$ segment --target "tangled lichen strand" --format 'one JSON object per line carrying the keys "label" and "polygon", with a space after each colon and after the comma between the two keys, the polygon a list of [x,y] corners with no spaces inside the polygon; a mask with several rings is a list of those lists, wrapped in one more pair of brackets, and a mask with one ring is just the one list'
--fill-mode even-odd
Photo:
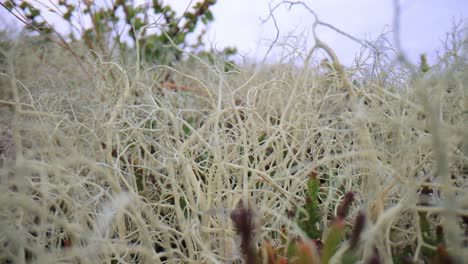
{"label": "tangled lichen strand", "polygon": [[[417,213],[423,211],[435,216],[428,221],[434,225],[440,220],[446,188],[438,178],[429,117],[417,89],[430,91],[430,103],[437,101],[440,106],[440,135],[444,141],[451,187],[455,199],[453,205],[457,214],[467,217],[466,196],[467,118],[466,67],[431,68],[415,88],[411,80],[392,71],[388,61],[374,62],[374,75],[359,84],[348,82],[356,96],[353,103],[343,88],[343,75],[361,76],[350,67],[338,73],[317,67],[286,65],[263,65],[259,70],[241,66],[239,71],[225,72],[196,60],[170,68],[165,66],[137,69],[114,62],[106,64],[106,68],[115,67],[116,79],[86,81],[82,74],[71,75],[53,66],[67,63],[60,60],[60,50],[54,50],[54,55],[39,58],[21,53],[12,53],[16,75],[1,75],[16,84],[17,97],[1,104],[9,114],[1,117],[2,162],[0,170],[1,208],[0,262],[25,260],[42,262],[79,261],[92,264],[97,259],[104,261],[160,263],[172,258],[178,263],[231,261],[241,255],[234,228],[228,217],[241,200],[255,211],[257,241],[269,240],[278,245],[284,239],[282,229],[287,226],[290,236],[305,236],[286,211],[304,206],[308,172],[314,163],[320,183],[318,191],[321,223],[316,226],[324,235],[329,231],[329,218],[335,214],[344,195],[352,189],[356,202],[350,207],[346,221],[350,223],[361,207],[370,217],[360,244],[355,247],[362,258],[372,256],[376,247],[384,259],[409,247],[415,253],[424,251],[426,247]],[[194,90],[156,90],[152,88],[162,68],[170,72],[185,86],[193,85]],[[24,62],[36,70],[23,75],[21,66]],[[419,194],[423,187],[429,194],[424,205]],[[28,49],[28,43],[18,42],[14,49]],[[95,64],[96,77],[106,71]],[[466,239],[466,234],[454,234],[461,239]],[[2,89],[12,88],[2,82]],[[366,186],[368,178],[374,181]],[[11,107],[20,104],[22,109]]]}

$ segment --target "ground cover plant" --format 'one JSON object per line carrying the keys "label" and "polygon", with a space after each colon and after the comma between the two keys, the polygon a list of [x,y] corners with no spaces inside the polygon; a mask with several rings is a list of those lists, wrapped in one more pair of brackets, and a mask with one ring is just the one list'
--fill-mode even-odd
{"label": "ground cover plant", "polygon": [[[146,63],[138,49],[122,49],[110,57],[90,49],[84,41],[74,40],[67,44],[83,63],[77,63],[67,50],[40,36],[2,36],[0,48],[0,263],[459,263],[468,257],[468,89],[466,20],[454,25],[436,64],[428,65],[423,54],[419,65],[411,65],[399,48],[386,43],[387,35],[374,42],[363,42],[362,53],[351,66],[344,67],[329,45],[314,34],[315,46],[311,51],[295,46],[279,64],[235,64],[213,53],[189,53],[167,38],[172,49],[183,58],[172,64]],[[327,26],[313,13],[315,20],[313,27]],[[316,59],[321,50],[327,59]]]}

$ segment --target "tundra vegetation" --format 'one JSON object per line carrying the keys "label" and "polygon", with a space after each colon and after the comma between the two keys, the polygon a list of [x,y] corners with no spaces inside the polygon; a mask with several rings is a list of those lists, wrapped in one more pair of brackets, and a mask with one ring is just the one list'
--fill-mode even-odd
{"label": "tundra vegetation", "polygon": [[[397,37],[393,43],[386,34],[373,41],[361,41],[324,22],[303,3],[282,2],[278,5],[307,9],[311,12],[314,46],[308,50],[302,45],[285,47],[281,63],[235,63],[230,59],[236,49],[203,51],[202,41],[190,45],[186,36],[196,33],[197,20],[206,23],[214,19],[209,9],[215,1],[201,1],[179,16],[168,6],[153,0],[153,5],[136,7],[121,0],[101,8],[89,0],[76,5],[59,0],[55,12],[73,27],[75,35],[63,36],[41,15],[41,9],[26,1],[3,1],[1,6],[10,10],[35,33],[1,33],[0,43],[0,263],[414,263],[459,263],[468,256],[468,57],[466,20],[455,24],[442,45],[437,61],[429,65],[424,54],[417,66],[408,62]],[[329,45],[314,31],[319,27],[328,27],[362,44],[361,52],[352,64],[344,67]],[[124,42],[117,27],[126,23],[132,44]],[[80,17],[90,18],[87,25],[76,24]],[[399,33],[397,12],[394,34]],[[275,5],[269,19],[274,19]]]}

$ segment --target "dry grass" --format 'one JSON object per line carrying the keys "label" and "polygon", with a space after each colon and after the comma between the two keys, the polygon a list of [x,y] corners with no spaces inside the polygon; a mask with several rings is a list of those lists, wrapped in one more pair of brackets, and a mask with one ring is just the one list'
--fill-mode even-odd
{"label": "dry grass", "polygon": [[[9,62],[2,64],[1,89],[5,96],[0,103],[0,201],[0,263],[161,263],[229,263],[239,258],[239,242],[228,215],[242,198],[256,211],[258,241],[266,239],[279,244],[283,225],[291,234],[304,235],[295,223],[287,217],[286,210],[303,205],[307,173],[313,168],[319,172],[324,200],[321,204],[324,224],[336,210],[339,202],[347,191],[354,190],[357,200],[348,216],[350,221],[362,207],[370,220],[358,251],[362,258],[368,258],[376,247],[385,261],[409,245],[415,250],[414,260],[419,259],[423,244],[417,212],[428,211],[431,223],[459,223],[457,215],[468,217],[468,133],[467,53],[460,53],[447,67],[442,62],[425,75],[412,75],[394,62],[370,57],[347,69],[345,74],[353,83],[354,99],[343,86],[343,77],[325,66],[262,65],[253,69],[246,66],[227,73],[196,58],[172,68],[165,66],[143,67],[112,62],[93,62],[89,70],[96,78],[89,81],[63,50],[48,45],[46,51],[39,51],[25,41],[18,41],[5,54]],[[462,249],[461,240],[467,240],[466,223],[450,225],[446,232],[447,239],[460,245],[448,244],[456,256],[467,258],[466,246]],[[174,91],[161,85],[166,72],[171,72],[176,84],[194,89]],[[423,187],[432,191],[425,202],[420,194]],[[326,236],[328,228],[325,223],[321,228]],[[111,71],[114,77],[102,79]]]}

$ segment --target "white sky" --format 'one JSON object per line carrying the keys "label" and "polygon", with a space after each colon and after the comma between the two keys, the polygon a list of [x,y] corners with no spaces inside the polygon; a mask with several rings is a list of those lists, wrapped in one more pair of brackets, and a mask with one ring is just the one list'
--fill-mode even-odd
{"label": "white sky", "polygon": [[[210,26],[205,41],[219,48],[227,46],[236,46],[241,54],[254,58],[261,59],[267,50],[267,44],[274,39],[276,32],[271,20],[266,23],[261,24],[261,18],[266,18],[269,13],[269,3],[277,3],[277,0],[226,0],[218,0],[212,9],[215,19]],[[441,41],[452,26],[454,19],[458,21],[466,17],[468,8],[468,0],[401,0],[402,16],[402,41],[403,47],[413,61],[417,62],[420,53],[427,53],[430,62],[434,60],[435,50],[441,47]],[[303,0],[307,5],[314,10],[321,20],[330,24],[360,39],[375,40],[381,33],[390,31],[393,20],[393,0]],[[286,7],[278,9],[275,13],[281,36],[291,34],[297,36],[304,36],[308,46],[314,45],[310,32],[313,16],[300,6],[296,6],[289,12]],[[328,29],[322,29],[318,31],[321,39],[332,47],[344,64],[349,64],[359,50],[359,45],[343,36]],[[185,0],[165,0],[179,11],[183,11],[187,6],[197,1]],[[0,7],[0,23],[11,23],[12,17]],[[271,55],[272,60],[279,58],[279,50]],[[146,0],[136,0],[140,3],[152,1]],[[293,45],[295,40],[291,39],[287,42]],[[389,40],[393,40],[393,35],[388,35]],[[105,0],[93,0],[96,2]]]}
{"label": "white sky", "polygon": [[[272,0],[218,0],[213,9],[215,19],[214,23],[210,25],[207,40],[219,47],[232,45],[238,47],[241,53],[260,58],[267,50],[265,41],[262,46],[260,40],[273,39],[276,33],[272,21],[262,24],[260,18],[266,18],[269,12],[269,4]],[[400,1],[402,13],[402,44],[403,48],[414,62],[418,61],[419,53],[427,53],[431,62],[435,56],[435,50],[441,47],[441,41],[452,26],[452,21],[466,18],[468,7],[468,0],[410,0]],[[393,23],[393,0],[304,0],[306,4],[317,13],[320,19],[360,39],[374,40],[382,33],[390,30]],[[298,5],[288,12],[285,6],[275,13],[281,36],[285,36],[295,30],[294,36],[305,32],[304,36],[308,38],[308,46],[313,45],[310,31],[313,18],[311,14]],[[319,37],[332,47],[345,64],[350,63],[359,49],[359,45],[331,30],[325,29],[319,31]],[[183,9],[191,0],[168,0],[177,8]],[[388,36],[393,42],[393,35]],[[279,2],[274,0],[273,4]]]}

